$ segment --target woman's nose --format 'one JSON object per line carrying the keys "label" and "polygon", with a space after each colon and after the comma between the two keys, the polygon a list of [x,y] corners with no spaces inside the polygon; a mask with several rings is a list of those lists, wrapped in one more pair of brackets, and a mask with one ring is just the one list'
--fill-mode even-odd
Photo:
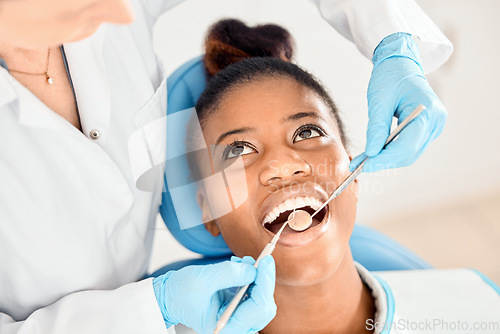
{"label": "woman's nose", "polygon": [[260,174],[260,182],[264,185],[269,185],[275,183],[287,184],[296,181],[298,177],[303,177],[311,175],[311,166],[295,152],[290,152],[284,153],[284,152],[278,156],[275,154],[274,159],[269,159]]}

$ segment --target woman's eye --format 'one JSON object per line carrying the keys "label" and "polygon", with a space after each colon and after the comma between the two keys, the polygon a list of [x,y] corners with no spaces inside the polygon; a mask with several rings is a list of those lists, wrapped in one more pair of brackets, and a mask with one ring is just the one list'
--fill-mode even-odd
{"label": "woman's eye", "polygon": [[294,144],[295,143],[303,140],[321,136],[325,133],[318,128],[308,126],[310,127],[303,127],[299,128],[296,132],[296,134],[293,139]]}
{"label": "woman's eye", "polygon": [[224,152],[224,158],[227,159],[238,157],[248,154],[257,152],[256,151],[256,150],[246,144],[242,143],[238,143],[236,144],[232,144],[228,146]]}

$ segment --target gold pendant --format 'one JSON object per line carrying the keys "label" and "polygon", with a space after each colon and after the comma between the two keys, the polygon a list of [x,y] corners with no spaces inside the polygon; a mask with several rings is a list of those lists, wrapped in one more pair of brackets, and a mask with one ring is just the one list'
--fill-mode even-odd
{"label": "gold pendant", "polygon": [[52,85],[54,81],[52,77],[50,77],[47,73],[46,75],[46,80],[49,85]]}

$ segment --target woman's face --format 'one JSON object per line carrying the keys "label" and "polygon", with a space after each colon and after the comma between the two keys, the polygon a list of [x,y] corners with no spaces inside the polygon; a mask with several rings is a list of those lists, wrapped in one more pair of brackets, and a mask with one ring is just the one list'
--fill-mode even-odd
{"label": "woman's face", "polygon": [[[228,245],[237,256],[250,255],[256,259],[293,209],[305,209],[311,213],[320,206],[349,173],[348,167],[350,159],[341,141],[337,124],[328,108],[316,93],[292,80],[272,78],[242,86],[225,95],[216,112],[208,117],[203,125],[203,131],[206,142],[210,147],[217,144],[216,149],[210,149],[215,169],[223,169],[241,156],[246,177],[248,196],[245,202],[230,213],[206,224],[207,229],[214,235],[221,233]],[[277,267],[277,283],[290,285],[307,285],[322,281],[331,276],[349,251],[348,242],[355,220],[357,197],[356,185],[353,183],[313,219],[312,227],[302,232],[295,232],[286,226],[273,254]],[[207,199],[202,194],[199,198],[203,212],[207,214]]]}
{"label": "woman's face", "polygon": [[104,22],[119,24],[127,24],[132,22],[134,15],[129,0],[0,0],[0,34],[1,42],[21,48],[28,49],[34,49],[42,47],[55,46],[65,43],[77,41],[92,35],[99,27]]}

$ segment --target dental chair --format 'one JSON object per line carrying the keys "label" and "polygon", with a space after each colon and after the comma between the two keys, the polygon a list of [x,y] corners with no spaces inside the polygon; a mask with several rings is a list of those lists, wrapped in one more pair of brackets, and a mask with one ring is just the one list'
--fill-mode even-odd
{"label": "dental chair", "polygon": [[[197,264],[201,265],[215,263],[229,259],[232,253],[220,235],[214,238],[201,223],[201,212],[196,203],[192,203],[190,210],[190,220],[200,222],[189,228],[181,228],[176,212],[174,203],[166,176],[165,177],[165,188],[160,209],[160,213],[167,227],[177,241],[190,250],[202,255],[204,257],[172,263],[156,271],[152,276],[160,275],[170,270],[176,270],[188,265]],[[358,262],[371,271],[403,270],[416,269],[430,269],[431,267],[427,262],[394,240],[371,228],[357,223],[354,227],[350,242],[350,246],[354,260]],[[176,137],[167,139],[167,158],[169,150],[176,150],[179,143],[179,130],[185,136],[185,124],[176,124],[176,117],[170,117],[178,112],[194,107],[206,84],[206,78],[201,55],[189,61],[176,70],[168,79],[167,84],[168,91],[167,134],[174,132]],[[169,164],[167,160],[167,174]],[[184,172],[189,173],[186,167]],[[187,167],[187,161],[183,162]]]}

